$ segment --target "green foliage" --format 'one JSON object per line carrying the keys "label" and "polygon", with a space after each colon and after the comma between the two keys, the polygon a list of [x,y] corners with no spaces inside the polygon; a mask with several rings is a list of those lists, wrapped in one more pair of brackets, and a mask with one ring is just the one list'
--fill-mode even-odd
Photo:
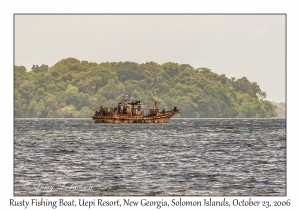
{"label": "green foliage", "polygon": [[78,88],[69,84],[66,89],[65,93],[66,103],[68,105],[73,104],[77,104],[78,102],[79,93],[78,92]]}
{"label": "green foliage", "polygon": [[59,114],[61,117],[68,118],[79,117],[80,114],[76,109],[74,105],[71,105],[67,106],[59,110]]}
{"label": "green foliage", "polygon": [[43,65],[39,67],[38,65],[32,65],[34,66],[30,69],[34,72],[37,73],[41,72],[45,72],[49,70],[49,69],[48,65],[44,65],[43,63]]}
{"label": "green foliage", "polygon": [[126,84],[128,99],[133,100],[141,100],[144,105],[149,108],[153,98],[158,101],[159,108],[172,109],[175,105],[181,110],[180,117],[189,117],[213,118],[225,117],[266,118],[278,116],[275,111],[277,107],[265,99],[267,94],[262,91],[256,82],[250,82],[245,76],[240,79],[228,78],[223,74],[219,75],[206,68],[194,68],[187,64],[179,64],[170,62],[160,65],[154,62],[139,64],[132,62],[108,62],[99,64],[92,62],[82,61],[72,58],[68,58],[60,61],[50,68],[46,65],[33,65],[31,71],[27,71],[24,66],[14,66],[14,96],[15,100],[14,107],[15,117],[92,117],[93,111],[102,106],[116,106],[122,95],[123,82]]}

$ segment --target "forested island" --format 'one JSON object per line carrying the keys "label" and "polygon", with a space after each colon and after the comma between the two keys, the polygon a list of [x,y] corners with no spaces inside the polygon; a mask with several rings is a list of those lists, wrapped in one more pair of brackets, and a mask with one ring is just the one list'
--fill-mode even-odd
{"label": "forested island", "polygon": [[276,105],[266,100],[266,93],[262,91],[256,82],[251,82],[245,77],[238,79],[233,77],[227,78],[224,74],[219,75],[206,68],[200,68],[194,69],[191,65],[168,62],[160,65],[154,62],[140,64],[132,62],[107,62],[98,64],[93,62],[81,61],[74,58],[68,58],[60,61],[50,68],[46,65],[33,65],[32,69],[28,71],[24,66],[14,66],[14,117],[19,118],[55,118],[92,117],[93,112],[101,106],[116,106],[122,97],[123,86],[125,84],[129,100],[141,100],[145,107],[150,108],[153,98],[157,101],[160,109],[170,109],[175,106],[182,110],[179,117],[190,118],[264,118],[277,117]]}

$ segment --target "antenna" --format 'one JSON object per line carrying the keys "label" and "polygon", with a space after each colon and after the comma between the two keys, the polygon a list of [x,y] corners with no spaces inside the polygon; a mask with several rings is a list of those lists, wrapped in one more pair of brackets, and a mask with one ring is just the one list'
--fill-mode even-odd
{"label": "antenna", "polygon": [[126,103],[128,96],[126,93],[127,93],[126,90],[125,84],[123,81],[123,91],[122,102],[125,103]]}

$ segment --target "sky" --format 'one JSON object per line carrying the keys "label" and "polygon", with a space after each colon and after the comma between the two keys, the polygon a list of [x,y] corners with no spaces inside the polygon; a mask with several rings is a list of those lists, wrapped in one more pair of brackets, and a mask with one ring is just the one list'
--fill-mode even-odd
{"label": "sky", "polygon": [[267,100],[278,102],[285,102],[286,44],[286,16],[282,13],[275,15],[202,15],[198,14],[190,15],[77,15],[25,15],[15,14],[14,18],[15,40],[15,65],[25,66],[29,71],[33,64],[38,65],[46,64],[50,67],[62,59],[71,57],[96,63],[107,62],[131,61],[139,64],[152,61],[161,64],[169,61],[181,64],[189,64],[195,68],[206,67],[219,74],[224,74],[228,77],[240,78],[246,76],[250,82],[257,82],[263,92],[267,92]]}

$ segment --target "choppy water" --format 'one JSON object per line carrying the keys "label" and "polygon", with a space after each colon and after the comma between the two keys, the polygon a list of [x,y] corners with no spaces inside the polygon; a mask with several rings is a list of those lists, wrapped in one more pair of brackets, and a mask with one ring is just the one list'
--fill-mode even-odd
{"label": "choppy water", "polygon": [[163,196],[175,195],[224,196],[236,196],[240,195],[251,196],[262,195],[267,196],[286,195],[286,121],[282,119],[172,119],[170,123],[164,124],[94,124],[92,119],[15,119],[14,156],[14,195],[51,195],[72,196],[76,195],[95,196],[117,195],[128,196],[132,195]]}

